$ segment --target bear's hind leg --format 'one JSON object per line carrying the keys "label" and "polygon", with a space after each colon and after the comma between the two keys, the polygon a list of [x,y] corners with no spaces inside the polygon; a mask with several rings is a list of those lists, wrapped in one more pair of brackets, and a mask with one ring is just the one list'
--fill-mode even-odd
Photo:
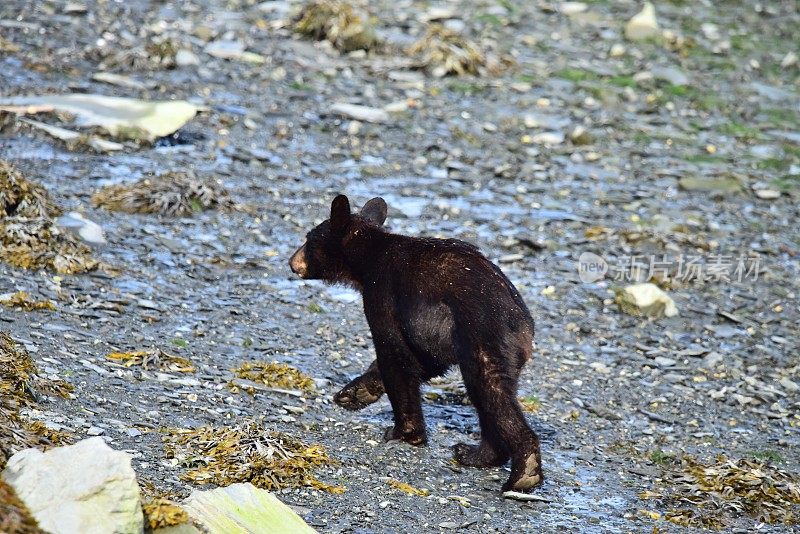
{"label": "bear's hind leg", "polygon": [[[477,409],[481,431],[481,440],[478,446],[464,443],[459,443],[453,446],[454,459],[461,465],[472,467],[497,467],[506,463],[510,456],[500,435],[499,429],[495,423],[494,417],[487,415],[489,410]],[[478,402],[482,405],[488,404],[486,400],[474,401],[483,394],[468,380],[467,387],[468,394],[477,408]]]}
{"label": "bear's hind leg", "polygon": [[[462,373],[469,396],[478,411],[481,428],[481,445],[470,451],[460,444],[456,449],[456,459],[460,461],[459,456],[463,454],[466,461],[486,455],[491,456],[488,451],[503,452],[503,459],[511,457],[512,471],[508,480],[503,486],[503,490],[525,491],[539,485],[543,482],[539,441],[535,433],[528,425],[516,397],[518,369],[514,368],[506,370],[486,351],[480,349],[477,354],[469,355],[461,362]],[[500,455],[496,454],[495,459],[499,461]]]}

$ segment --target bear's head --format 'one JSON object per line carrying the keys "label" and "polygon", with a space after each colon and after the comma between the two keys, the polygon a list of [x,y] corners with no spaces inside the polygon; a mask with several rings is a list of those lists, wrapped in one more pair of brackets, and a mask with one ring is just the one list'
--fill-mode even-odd
{"label": "bear's head", "polygon": [[304,279],[317,279],[332,282],[355,283],[349,253],[372,231],[382,231],[381,227],[387,218],[387,204],[382,198],[376,197],[367,202],[358,213],[352,214],[348,198],[344,195],[338,195],[331,204],[330,218],[324,221],[307,234],[306,241],[291,257],[289,263],[291,270]]}

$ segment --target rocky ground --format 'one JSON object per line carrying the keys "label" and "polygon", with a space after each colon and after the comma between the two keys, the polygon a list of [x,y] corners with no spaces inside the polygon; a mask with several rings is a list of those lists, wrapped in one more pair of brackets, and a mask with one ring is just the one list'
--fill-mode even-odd
{"label": "rocky ground", "polygon": [[[171,427],[234,426],[253,418],[308,443],[321,443],[335,462],[316,471],[321,482],[346,488],[343,494],[305,487],[280,489],[280,496],[320,532],[679,532],[705,525],[736,532],[788,532],[798,526],[762,525],[764,506],[735,481],[758,473],[766,489],[781,471],[800,472],[800,399],[799,320],[800,74],[798,67],[800,14],[796,2],[659,2],[656,7],[659,29],[652,38],[633,42],[623,36],[625,23],[642,8],[636,1],[547,2],[543,1],[369,2],[377,31],[368,51],[339,52],[329,41],[316,42],[292,30],[293,2],[208,1],[30,2],[11,0],[0,5],[0,96],[80,92],[163,100],[186,99],[204,109],[176,135],[113,153],[71,148],[7,114],[1,119],[0,156],[47,190],[57,203],[101,225],[109,242],[92,253],[105,267],[85,274],[67,275],[0,264],[0,294],[21,291],[55,302],[55,311],[0,308],[0,327],[29,351],[42,374],[74,385],[71,400],[44,397],[25,416],[80,438],[102,434],[113,447],[131,452],[139,478],[180,497],[194,486],[180,478],[187,469],[167,457],[163,438]],[[298,280],[288,270],[287,259],[313,225],[323,219],[336,192],[346,192],[356,205],[381,194],[390,204],[390,229],[407,234],[456,237],[476,243],[503,268],[525,297],[537,323],[535,359],[525,369],[520,392],[542,441],[547,481],[530,503],[500,497],[507,469],[463,469],[451,463],[450,445],[477,436],[478,425],[456,373],[429,386],[424,399],[431,444],[422,449],[380,441],[392,415],[386,398],[358,413],[334,406],[330,397],[375,357],[356,293]],[[225,187],[234,204],[181,217],[120,213],[97,207],[90,199],[103,185],[135,182],[145,176],[188,169]],[[654,320],[624,314],[614,302],[614,289],[630,282],[633,257],[674,300],[681,315]],[[312,392],[231,389],[232,369],[250,361],[278,361],[292,365],[316,381]],[[415,55],[405,51],[435,23],[474,42],[466,75],[445,75],[426,45]],[[191,373],[127,366],[107,354],[152,349],[189,359],[197,369]],[[586,251],[602,256],[611,269],[604,278],[587,283],[578,278],[578,259]],[[729,475],[730,502],[699,486],[698,470]],[[375,107],[364,121],[335,112],[337,102]],[[428,495],[405,494],[390,478],[427,491]],[[92,78],[100,71],[124,75],[110,84]]]}

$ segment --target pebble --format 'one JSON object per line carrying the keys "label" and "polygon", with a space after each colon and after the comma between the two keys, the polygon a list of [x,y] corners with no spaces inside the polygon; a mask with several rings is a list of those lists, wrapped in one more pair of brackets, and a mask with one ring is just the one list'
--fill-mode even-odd
{"label": "pebble", "polygon": [[779,382],[784,389],[789,392],[795,392],[800,391],[800,385],[793,381],[787,377],[783,377]]}
{"label": "pebble", "polygon": [[176,52],[175,61],[176,65],[180,67],[191,66],[195,66],[200,64],[200,60],[198,56],[191,51],[187,49],[181,49]]}

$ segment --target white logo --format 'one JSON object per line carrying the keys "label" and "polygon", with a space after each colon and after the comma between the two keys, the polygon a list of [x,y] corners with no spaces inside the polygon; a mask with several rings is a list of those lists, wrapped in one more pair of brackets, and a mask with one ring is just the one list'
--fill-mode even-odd
{"label": "white logo", "polygon": [[579,277],[582,282],[587,283],[591,283],[602,279],[608,271],[608,264],[602,257],[590,252],[583,252],[579,258],[578,267]]}

